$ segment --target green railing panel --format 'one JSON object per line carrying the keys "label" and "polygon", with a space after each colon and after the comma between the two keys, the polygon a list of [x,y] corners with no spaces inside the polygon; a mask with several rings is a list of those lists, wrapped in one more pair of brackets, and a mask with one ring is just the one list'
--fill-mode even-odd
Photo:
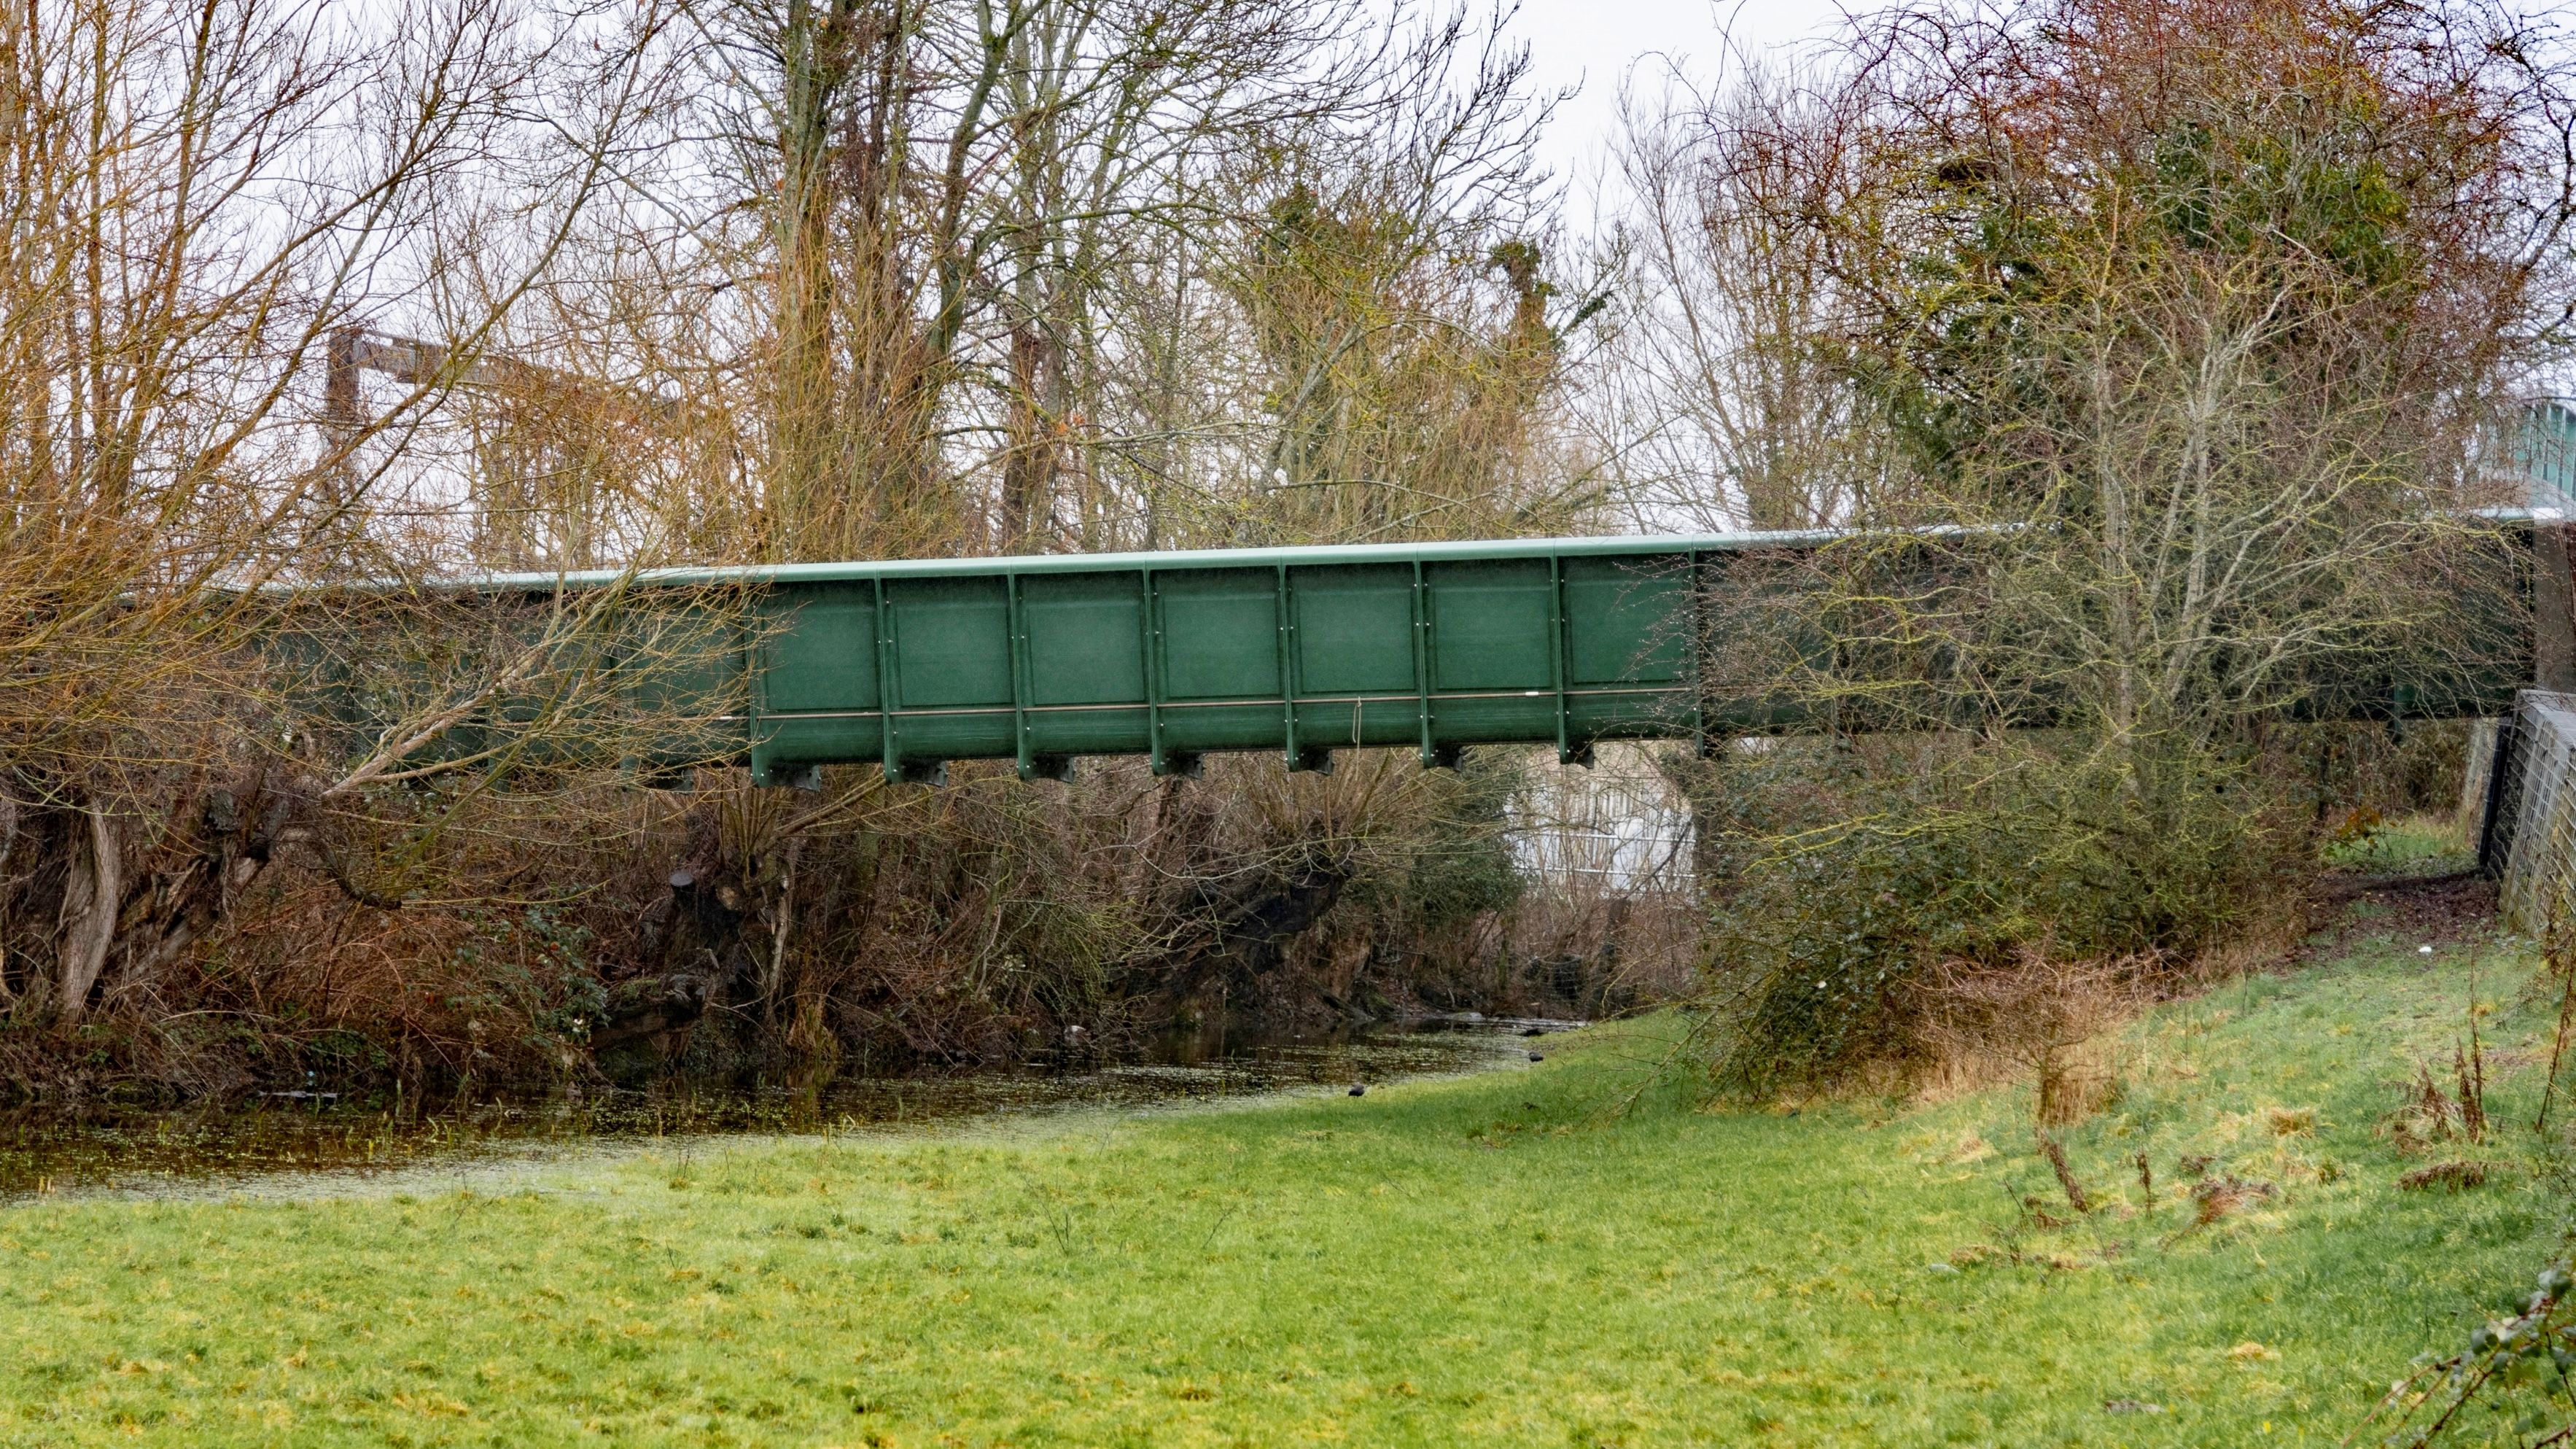
{"label": "green railing panel", "polygon": [[1143,679],[1146,630],[1141,575],[1071,575],[1029,578],[1020,583],[1031,681],[1029,699],[1031,707],[1118,705],[1141,706],[1145,701]]}
{"label": "green railing panel", "polygon": [[1337,566],[1291,571],[1301,698],[1322,695],[1402,695],[1409,703],[1415,694],[1414,576],[1410,567],[1392,566]]}
{"label": "green railing panel", "polygon": [[1157,655],[1164,697],[1175,702],[1277,697],[1282,693],[1279,606],[1272,569],[1224,570],[1193,569],[1155,574]]}
{"label": "green railing panel", "polygon": [[1432,683],[1435,692],[1555,689],[1551,668],[1553,620],[1551,564],[1545,560],[1437,564],[1427,570],[1433,650]]}
{"label": "green railing panel", "polygon": [[1578,623],[1571,636],[1570,682],[1575,685],[1668,684],[1685,678],[1688,667],[1690,580],[1686,559],[1650,571],[1595,559],[1568,559],[1564,584],[1568,617]]}
{"label": "green railing panel", "polygon": [[761,676],[766,685],[763,709],[778,713],[875,711],[880,699],[875,665],[877,614],[874,582],[782,591],[764,612],[766,636],[762,643]]}
{"label": "green railing panel", "polygon": [[889,606],[895,643],[895,698],[899,709],[975,708],[1004,709],[1015,700],[1008,649],[1009,617],[1006,581],[1001,577],[979,579],[899,580],[889,586]]}

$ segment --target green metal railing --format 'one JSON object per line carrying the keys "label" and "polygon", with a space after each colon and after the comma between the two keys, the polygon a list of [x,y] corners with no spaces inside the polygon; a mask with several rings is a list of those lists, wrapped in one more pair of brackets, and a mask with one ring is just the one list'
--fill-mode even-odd
{"label": "green metal railing", "polygon": [[[933,778],[947,760],[1013,758],[1024,777],[1058,776],[1077,755],[1145,754],[1158,774],[1191,770],[1205,752],[1278,750],[1291,769],[1326,769],[1336,748],[1415,746],[1426,764],[1450,763],[1467,743],[1552,741],[1563,760],[1583,759],[1595,740],[1688,734],[1702,727],[1689,619],[1701,575],[1715,556],[1811,546],[1820,535],[1741,534],[802,565],[756,570],[759,622],[743,659],[749,682],[748,759],[757,780],[784,784],[825,763],[879,763],[890,778]],[[649,575],[646,583],[739,581],[743,573]],[[477,580],[479,588],[555,588],[555,578]]]}
{"label": "green metal railing", "polygon": [[[1190,772],[1206,752],[1277,750],[1290,769],[1326,769],[1338,748],[1413,746],[1427,765],[1453,764],[1462,746],[1490,742],[1546,743],[1574,762],[1603,739],[1706,736],[1800,727],[1802,718],[1767,716],[1708,678],[1729,629],[1778,626],[1708,617],[1713,603],[1761,586],[1741,566],[1803,553],[1841,536],[1827,533],[1734,534],[906,561],[618,574],[512,575],[456,581],[469,594],[533,597],[614,584],[638,599],[710,585],[748,601],[747,619],[715,672],[680,681],[682,693],[717,688],[746,702],[720,729],[763,784],[801,783],[826,764],[876,763],[890,779],[937,780],[949,760],[1012,759],[1024,777],[1060,776],[1078,755],[1147,755],[1157,773]],[[2320,682],[2305,713],[2339,718],[2494,714],[2529,675],[2529,645],[2494,599],[2461,606],[2493,616],[2477,673],[2431,692],[2401,681],[2390,651],[2354,650],[2344,675]],[[2498,587],[2512,591],[2519,566],[2500,553]]]}

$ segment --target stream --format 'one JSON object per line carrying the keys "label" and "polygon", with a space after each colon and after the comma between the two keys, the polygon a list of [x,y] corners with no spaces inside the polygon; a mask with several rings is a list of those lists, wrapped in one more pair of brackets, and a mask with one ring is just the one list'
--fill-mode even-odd
{"label": "stream", "polygon": [[346,1106],[327,1094],[276,1093],[249,1108],[101,1111],[70,1118],[58,1112],[0,1109],[0,1205],[60,1195],[174,1196],[340,1193],[426,1178],[440,1186],[511,1186],[515,1174],[587,1153],[643,1150],[681,1139],[904,1131],[1090,1108],[1157,1111],[1222,1100],[1472,1072],[1527,1060],[1530,1039],[1578,1023],[1470,1016],[1286,1034],[1235,1023],[1162,1037],[1134,1056],[1044,1067],[843,1077],[815,1090],[748,1090],[674,1084],[648,1091],[590,1090],[553,1096],[452,1104],[425,1112]]}

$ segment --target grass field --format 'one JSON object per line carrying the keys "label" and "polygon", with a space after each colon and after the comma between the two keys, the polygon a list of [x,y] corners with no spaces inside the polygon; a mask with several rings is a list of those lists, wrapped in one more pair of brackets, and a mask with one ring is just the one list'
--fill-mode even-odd
{"label": "grass field", "polygon": [[[1669,1091],[1609,1114],[1669,1023],[1550,1041],[1541,1066],[1195,1115],[1082,1116],[950,1136],[725,1142],[560,1165],[532,1191],[383,1193],[284,1201],[44,1201],[0,1209],[0,1442],[15,1444],[1223,1445],[2164,1444],[2334,1443],[2419,1350],[2454,1344],[2560,1244],[2561,1181],[2529,1130],[2552,1005],[2533,1000],[2529,955],[2490,945],[2478,980],[2506,1137],[2473,1153],[2511,1166],[2466,1192],[2400,1190],[2410,1158],[2380,1129],[2418,1060],[2447,1057],[2467,1018],[2469,948],[2363,934],[2293,975],[2255,977],[2141,1018],[2121,1041],[2117,1099],[2064,1140],[2097,1210],[2078,1218],[2031,1147],[2029,1090],[2006,1085],[1928,1106],[1857,1102],[1748,1114],[1698,1111]],[[2238,1209],[2197,1228],[2177,1163],[2198,1155],[2249,1184]],[[2159,1181],[2149,1210],[2132,1161],[2144,1151]]]}

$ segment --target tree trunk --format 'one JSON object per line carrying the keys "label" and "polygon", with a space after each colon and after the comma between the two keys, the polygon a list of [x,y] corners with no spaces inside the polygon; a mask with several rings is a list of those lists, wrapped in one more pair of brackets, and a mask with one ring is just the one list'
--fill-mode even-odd
{"label": "tree trunk", "polygon": [[779,139],[782,167],[775,239],[778,251],[775,298],[776,347],[769,489],[773,556],[791,561],[833,556],[845,530],[838,511],[848,500],[830,497],[833,281],[828,250],[831,197],[829,157],[830,109],[842,75],[831,56],[830,15],[817,15],[811,0],[790,0],[782,39],[785,83]]}
{"label": "tree trunk", "polygon": [[88,997],[103,969],[113,943],[122,896],[122,858],[109,817],[95,805],[85,812],[87,827],[83,848],[77,850],[63,899],[58,1019],[66,1026],[77,1025],[85,1013]]}
{"label": "tree trunk", "polygon": [[1009,407],[1008,448],[1003,467],[1001,546],[1008,552],[1036,552],[1051,523],[1059,458],[1055,419],[1049,415],[1045,396],[1053,367],[1052,344],[1035,320],[1023,320],[1011,333],[1011,395]]}

